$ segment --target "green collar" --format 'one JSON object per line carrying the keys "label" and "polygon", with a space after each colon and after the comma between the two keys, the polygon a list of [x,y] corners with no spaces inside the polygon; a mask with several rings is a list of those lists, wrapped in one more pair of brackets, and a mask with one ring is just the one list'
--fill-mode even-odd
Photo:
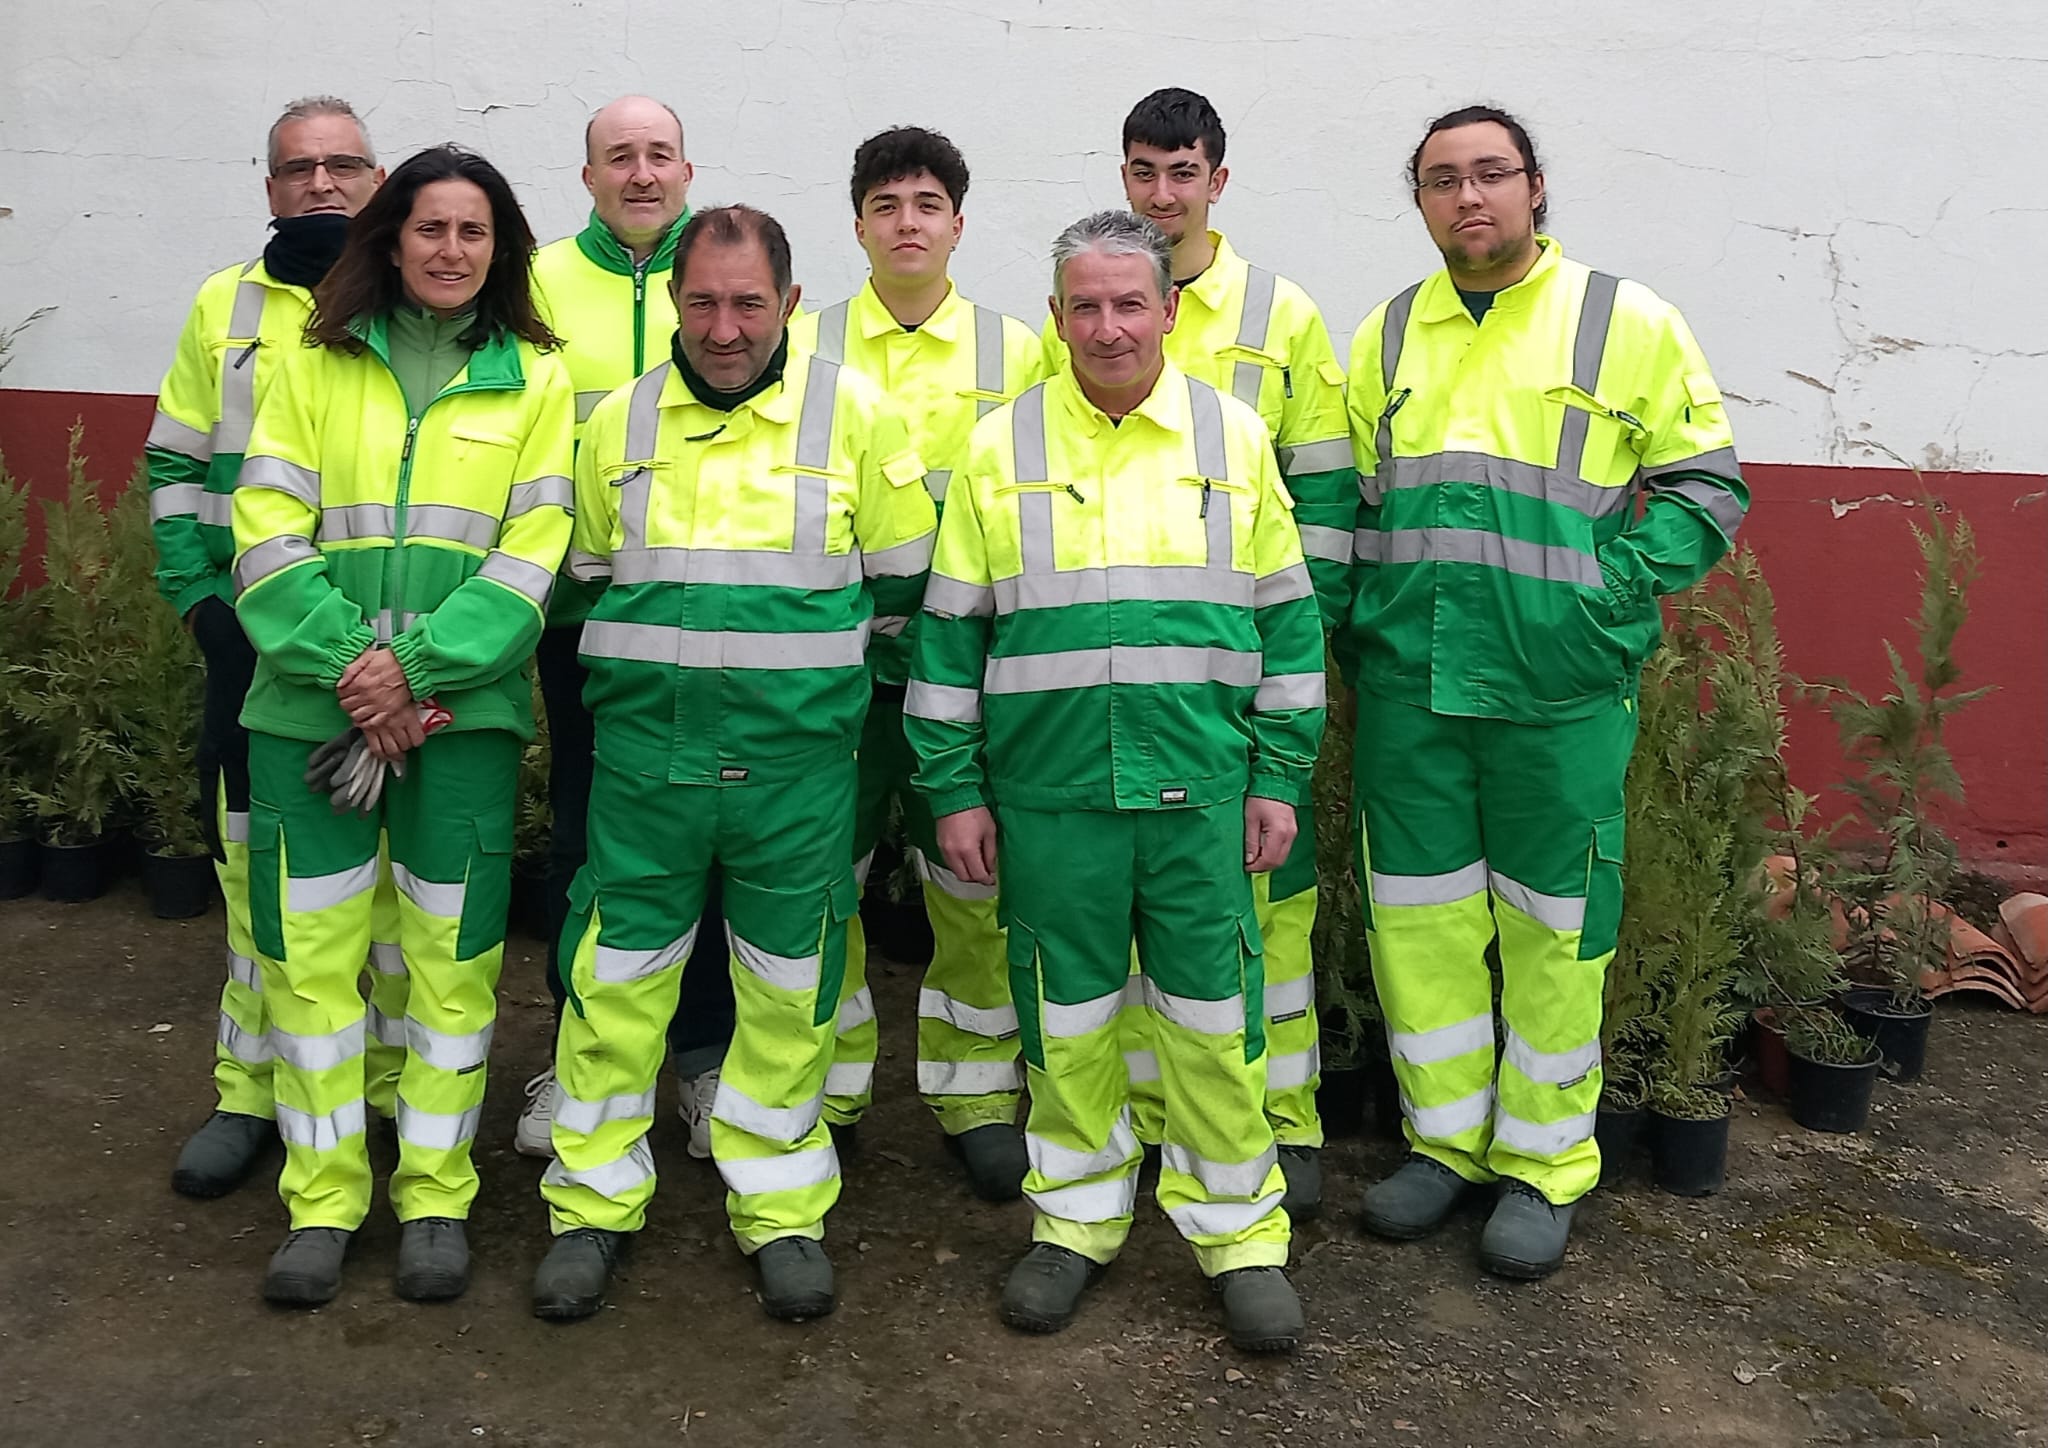
{"label": "green collar", "polygon": [[[522,390],[525,382],[517,337],[500,329],[470,354],[466,367],[465,388],[508,390]],[[389,369],[392,365],[388,314],[380,313],[367,319],[357,319],[350,328]]]}
{"label": "green collar", "polygon": [[[631,254],[593,210],[584,229],[575,235],[578,248],[594,265],[614,274],[632,276],[637,270]],[[691,218],[692,213],[687,206],[658,245],[645,269],[649,273],[665,275],[672,267],[676,244],[681,231]]]}

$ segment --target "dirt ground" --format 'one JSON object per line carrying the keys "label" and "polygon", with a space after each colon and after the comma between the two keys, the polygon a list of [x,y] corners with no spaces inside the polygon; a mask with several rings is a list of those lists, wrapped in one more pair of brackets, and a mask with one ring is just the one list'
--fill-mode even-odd
{"label": "dirt ground", "polygon": [[462,1302],[422,1308],[391,1295],[396,1228],[380,1208],[355,1248],[341,1299],[311,1315],[267,1309],[257,1284],[285,1223],[263,1184],[210,1204],[175,1197],[166,1178],[180,1140],[211,1106],[209,1068],[222,918],[154,922],[131,883],[94,906],[0,905],[8,1010],[0,1019],[11,1168],[0,1179],[0,1445],[132,1445],[838,1445],[1343,1445],[1931,1443],[2048,1445],[2048,1021],[1944,1001],[1924,1082],[1884,1087],[1872,1129],[1852,1139],[1808,1135],[1771,1103],[1738,1106],[1727,1191],[1707,1202],[1669,1198],[1639,1179],[1588,1198],[1566,1270],[1541,1285],[1501,1284],[1476,1270],[1477,1212],[1421,1246],[1393,1247],[1361,1237],[1348,1208],[1398,1151],[1380,1140],[1337,1142],[1327,1154],[1331,1212],[1298,1233],[1295,1266],[1312,1338],[1290,1362],[1252,1361],[1229,1348],[1184,1248],[1148,1202],[1129,1251],[1064,1335],[1036,1340],[1008,1332],[994,1313],[1002,1274],[1027,1239],[1028,1209],[977,1204],[957,1182],[910,1084],[915,973],[884,970],[875,984],[884,1022],[882,1095],[830,1228],[842,1306],[824,1323],[788,1327],[763,1318],[724,1225],[715,1172],[689,1159],[667,1094],[653,1143],[668,1174],[628,1277],[596,1320],[551,1327],[528,1315],[526,1285],[547,1241],[533,1163],[509,1150],[521,1082],[545,1059],[548,1013],[533,942],[513,942],[479,1159],[485,1182],[472,1227],[476,1281]]}

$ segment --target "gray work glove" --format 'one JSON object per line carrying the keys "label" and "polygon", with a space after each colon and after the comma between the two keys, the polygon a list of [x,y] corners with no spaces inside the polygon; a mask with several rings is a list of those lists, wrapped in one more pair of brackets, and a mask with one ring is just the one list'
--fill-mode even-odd
{"label": "gray work glove", "polygon": [[[311,791],[329,793],[334,813],[353,812],[367,817],[374,809],[383,791],[387,772],[386,763],[372,751],[360,728],[352,728],[322,744],[310,756],[304,779]],[[403,777],[403,760],[391,764],[388,772]]]}

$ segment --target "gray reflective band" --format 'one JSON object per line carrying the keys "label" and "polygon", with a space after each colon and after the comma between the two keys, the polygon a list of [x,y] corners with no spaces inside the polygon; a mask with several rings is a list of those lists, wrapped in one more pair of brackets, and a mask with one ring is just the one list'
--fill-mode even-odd
{"label": "gray reflective band", "polygon": [[1190,376],[1187,380],[1189,393],[1196,471],[1202,477],[1223,480],[1230,479],[1227,448],[1225,442],[1220,401],[1215,390]]}
{"label": "gray reflective band", "polygon": [[1360,529],[1354,539],[1357,558],[1363,562],[1383,564],[1460,563],[1494,568],[1538,580],[1567,582],[1594,588],[1606,586],[1594,555],[1567,548],[1532,543],[1481,530],[1440,527],[1387,531]]}
{"label": "gray reflective band", "polygon": [[543,609],[549,598],[554,578],[553,572],[538,565],[500,551],[491,551],[479,568],[476,576],[488,578],[523,595]]}
{"label": "gray reflective band", "polygon": [[201,462],[209,461],[213,453],[211,434],[192,428],[158,409],[155,414],[146,441],[146,446],[180,454]]}
{"label": "gray reflective band", "polygon": [[1018,484],[1049,482],[1046,450],[1043,383],[1022,392],[1012,405],[1013,457],[1013,474]]}
{"label": "gray reflective band", "polygon": [[612,578],[612,565],[609,557],[591,554],[571,547],[567,552],[564,571],[577,581],[588,582]]}
{"label": "gray reflective band", "polygon": [[202,493],[198,503],[197,512],[201,523],[225,528],[232,527],[233,494],[229,493],[207,491]]}
{"label": "gray reflective band", "polygon": [[306,538],[296,535],[287,535],[269,539],[247,550],[234,565],[234,582],[238,593],[245,591],[264,578],[289,567],[319,557],[314,544]]}
{"label": "gray reflective band", "polygon": [[569,478],[561,475],[547,475],[527,482],[516,484],[510,489],[505,516],[508,520],[543,506],[554,506],[573,511],[573,487]]}
{"label": "gray reflective band", "polygon": [[[1573,385],[1586,394],[1595,395],[1613,312],[1618,278],[1598,271],[1590,273],[1580,311],[1573,352]],[[1590,417],[1585,408],[1566,405],[1557,454],[1557,472],[1573,478],[1580,477]]]}
{"label": "gray reflective band", "polygon": [[448,504],[414,504],[406,511],[406,540],[430,538],[463,544],[479,549],[489,549],[497,540],[502,520],[493,515]]}
{"label": "gray reflective band", "polygon": [[943,503],[950,484],[952,469],[931,469],[924,475],[924,481],[927,491],[936,503]]}
{"label": "gray reflective band", "polygon": [[1260,712],[1323,708],[1326,703],[1326,676],[1320,671],[1304,673],[1266,676],[1259,681],[1253,700],[1253,710]]}
{"label": "gray reflective band", "polygon": [[816,344],[814,355],[828,362],[843,363],[846,355],[845,337],[850,317],[850,307],[848,301],[841,301],[825,309],[818,315]]}
{"label": "gray reflective band", "polygon": [[[992,590],[996,609],[1000,613],[1127,601],[1176,601],[1247,607],[1254,605],[1255,581],[1250,574],[1229,569],[1225,567],[1120,565],[1102,568],[1028,570],[1017,576],[995,580]],[[1030,495],[1044,501],[1043,495]]]}
{"label": "gray reflective band", "polygon": [[1045,491],[1020,494],[1017,504],[1019,514],[1021,571],[1026,576],[1048,575],[1056,570],[1051,521],[1051,495]]}
{"label": "gray reflective band", "polygon": [[[1584,481],[1574,469],[1556,469],[1476,452],[1446,452],[1421,456],[1384,457],[1375,476],[1380,496],[1402,489],[1429,487],[1447,483],[1467,483],[1548,501],[1596,520],[1627,508],[1631,494],[1627,485],[1602,486]],[[1582,410],[1567,407],[1567,422],[1574,413],[1583,418]]]}
{"label": "gray reflective band", "polygon": [[152,524],[176,517],[196,517],[204,489],[197,483],[163,485],[151,490],[149,497]]}
{"label": "gray reflective band", "polygon": [[1472,864],[1452,871],[1429,875],[1396,875],[1372,871],[1369,876],[1370,903],[1374,908],[1445,905],[1482,895],[1488,887],[1490,876],[1488,863],[1482,859]]}
{"label": "gray reflective band", "polygon": [[618,551],[609,561],[609,575],[617,585],[656,582],[772,586],[811,590],[836,590],[860,582],[860,555],[856,553],[822,556],[807,556],[761,550],[732,550],[659,547]]}
{"label": "gray reflective band", "polygon": [[267,291],[263,284],[245,279],[256,263],[252,262],[244,269],[244,279],[237,284],[223,359],[220,419],[213,433],[214,452],[243,453],[247,448],[253,427],[256,350],[260,345],[260,331]]}
{"label": "gray reflective band", "polygon": [[1642,471],[1641,481],[1652,490],[1687,497],[1704,508],[1732,542],[1745,514],[1743,506],[1727,486],[1701,477],[1688,477],[1669,482],[1662,481],[1678,473],[1702,473],[1733,481],[1740,481],[1742,476],[1739,461],[1733,449],[1724,447]]}
{"label": "gray reflective band", "polygon": [[623,549],[644,548],[653,474],[643,465],[654,458],[658,441],[660,396],[674,363],[666,361],[637,380],[629,400],[623,461],[644,464],[622,479],[619,504]]}
{"label": "gray reflective band", "polygon": [[1660,494],[1682,496],[1703,507],[1729,541],[1733,541],[1744,517],[1744,508],[1734,494],[1725,487],[1699,478],[1689,478],[1677,482],[1656,486],[1654,490]]}
{"label": "gray reflective band", "polygon": [[[975,367],[975,386],[978,391],[1000,395],[1005,389],[1004,327],[1001,314],[977,305],[974,309],[976,358]],[[977,400],[977,417],[984,416],[1000,403],[986,397]]]}
{"label": "gray reflective band", "polygon": [[1197,646],[1142,646],[1114,645],[1102,648],[991,658],[987,662],[983,690],[989,694],[1040,692],[1118,684],[1220,684],[1233,687],[1255,687],[1260,681],[1262,661],[1258,654]]}
{"label": "gray reflective band", "polygon": [[[832,455],[833,428],[837,397],[838,364],[815,356],[809,360],[794,460],[798,467],[822,470],[829,468]],[[797,545],[800,550],[805,546],[800,537]],[[823,551],[821,538],[815,551]]]}
{"label": "gray reflective band", "polygon": [[981,695],[978,689],[938,684],[912,679],[907,688],[904,709],[905,716],[940,721],[978,723],[982,718]]}
{"label": "gray reflective band", "polygon": [[584,626],[580,651],[587,656],[663,664],[687,668],[722,668],[760,670],[784,670],[862,666],[865,655],[865,630],[815,633],[774,633],[688,630],[666,625],[636,624],[593,619]]}
{"label": "gray reflective band", "polygon": [[1352,560],[1353,535],[1350,531],[1313,525],[1301,525],[1299,529],[1303,549],[1306,557],[1347,564]]}
{"label": "gray reflective band", "polygon": [[[1248,268],[1236,346],[1263,351],[1269,330],[1275,292],[1276,276],[1268,271],[1254,266]],[[1239,400],[1256,409],[1266,368],[1258,362],[1239,361],[1234,366],[1232,393]]]}
{"label": "gray reflective band", "polygon": [[603,390],[581,392],[575,393],[575,418],[578,425],[586,422],[597,406],[609,394]]}
{"label": "gray reflective band", "polygon": [[929,571],[936,534],[927,533],[911,541],[862,555],[862,570],[868,578],[885,577],[914,577]]}
{"label": "gray reflective band", "polygon": [[371,539],[389,540],[394,537],[396,513],[392,504],[363,503],[322,509],[318,536],[322,542],[332,542]]}
{"label": "gray reflective band", "polygon": [[263,488],[283,493],[311,507],[319,507],[321,492],[321,476],[319,472],[270,455],[260,455],[247,460],[237,474],[236,487],[240,489]]}
{"label": "gray reflective band", "polygon": [[1414,303],[1423,283],[1417,282],[1389,301],[1383,317],[1381,356],[1383,389],[1391,394],[1405,342],[1405,334]]}
{"label": "gray reflective band", "polygon": [[1257,579],[1252,591],[1252,602],[1255,607],[1265,608],[1299,599],[1313,597],[1314,591],[1306,564],[1291,564],[1277,572]]}
{"label": "gray reflective band", "polygon": [[1348,468],[1354,465],[1350,442],[1345,437],[1276,448],[1281,472],[1289,477]]}
{"label": "gray reflective band", "polygon": [[959,617],[990,616],[994,610],[994,589],[987,585],[975,585],[935,572],[929,578],[923,597],[923,606],[927,611]]}

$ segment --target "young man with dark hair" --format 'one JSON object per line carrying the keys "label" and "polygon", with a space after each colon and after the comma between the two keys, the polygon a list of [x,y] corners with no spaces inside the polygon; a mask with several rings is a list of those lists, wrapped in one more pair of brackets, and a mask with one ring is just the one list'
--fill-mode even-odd
{"label": "young man with dark hair", "polygon": [[[853,298],[791,322],[792,346],[863,371],[885,391],[928,469],[925,484],[940,507],[975,420],[1039,379],[1042,355],[1028,325],[966,301],[950,279],[948,262],[963,233],[969,167],[947,137],[921,127],[901,127],[867,138],[856,151],[851,181],[855,236],[870,260],[869,280]],[[913,765],[901,724],[907,668],[902,619],[876,619],[878,640],[869,654],[875,689],[861,745],[855,852],[857,874],[864,881],[893,802],[900,808],[934,936],[934,953],[920,993],[918,1081],[974,1191],[988,1201],[1010,1201],[1020,1194],[1027,1159],[1015,1121],[1022,1081],[1002,930],[997,924],[995,888],[958,879],[937,851],[928,808],[908,784]],[[849,932],[848,967],[825,1115],[844,1135],[871,1101],[877,1037],[873,1000],[866,983],[865,937],[856,918]]]}
{"label": "young man with dark hair", "polygon": [[[1156,224],[1170,241],[1179,315],[1165,341],[1167,357],[1181,370],[1238,398],[1258,411],[1270,431],[1327,627],[1340,617],[1348,599],[1350,539],[1358,497],[1344,420],[1343,375],[1318,309],[1299,285],[1241,259],[1208,220],[1228,181],[1223,123],[1209,100],[1187,89],[1166,87],[1137,102],[1124,122],[1122,175],[1130,209]],[[1310,943],[1317,883],[1313,820],[1304,797],[1295,848],[1282,865],[1256,881],[1257,920],[1264,939],[1269,1056],[1267,1105],[1288,1183],[1287,1210],[1299,1220],[1320,1210],[1322,1128],[1314,1097],[1319,1078],[1318,1030]],[[1138,1133],[1147,1143],[1159,1140],[1157,1059],[1147,1040],[1155,1027],[1143,1005],[1134,1001],[1125,1013]],[[1057,362],[1064,352],[1049,321],[1044,336],[1049,358]]]}

